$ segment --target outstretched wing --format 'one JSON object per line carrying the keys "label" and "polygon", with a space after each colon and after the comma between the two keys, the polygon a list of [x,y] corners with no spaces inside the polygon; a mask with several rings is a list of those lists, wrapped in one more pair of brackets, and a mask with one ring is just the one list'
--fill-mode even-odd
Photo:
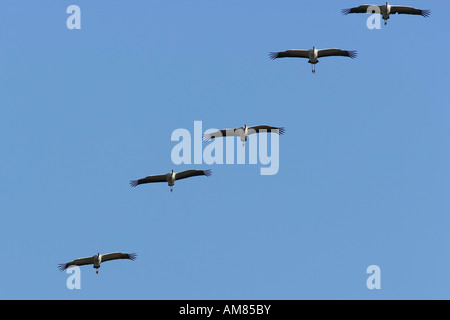
{"label": "outstretched wing", "polygon": [[63,264],[59,264],[58,267],[61,271],[74,266],[80,266],[84,265],[93,264],[93,257],[85,257],[87,258],[82,258],[74,260],[70,262]]}
{"label": "outstretched wing", "polygon": [[211,133],[205,134],[204,133],[202,137],[203,141],[208,141],[214,138],[229,136],[239,136],[238,130],[239,129],[221,129],[223,130],[216,131]]}
{"label": "outstretched wing", "polygon": [[101,260],[102,262],[119,259],[128,259],[133,261],[137,258],[137,254],[135,253],[127,254],[129,253],[125,253],[115,252],[117,253],[112,253],[101,255]]}
{"label": "outstretched wing", "polygon": [[203,175],[207,176],[211,176],[212,173],[211,170],[195,170],[191,169],[193,170],[188,170],[176,173],[175,176],[175,180],[179,180],[195,176],[199,176]]}
{"label": "outstretched wing", "polygon": [[281,135],[284,134],[285,130],[285,128],[283,127],[277,127],[266,125],[259,125],[257,126],[253,126],[248,128],[249,132],[252,130],[253,130],[257,133],[259,133],[261,131],[276,133]]}
{"label": "outstretched wing", "polygon": [[355,51],[350,51],[333,48],[329,48],[331,49],[322,49],[318,50],[318,57],[338,56],[344,56],[352,58],[352,59],[356,57],[357,56],[357,52]]}
{"label": "outstretched wing", "polygon": [[347,9],[342,9],[341,12],[342,14],[347,15],[351,13],[370,13],[372,12],[368,12],[369,7],[378,7],[378,12],[382,11],[381,10],[379,6],[373,5],[360,5],[360,6]]}
{"label": "outstretched wing", "polygon": [[430,10],[422,10],[411,7],[405,6],[391,6],[391,14],[395,14],[396,13],[401,14],[420,15],[424,17],[428,17],[430,14],[431,13]]}
{"label": "outstretched wing", "polygon": [[288,57],[305,58],[309,58],[309,50],[301,50],[291,49],[293,50],[289,50],[281,52],[273,52],[269,53],[269,57],[272,59],[283,58]]}
{"label": "outstretched wing", "polygon": [[134,180],[130,181],[130,185],[133,187],[135,187],[140,184],[150,183],[159,182],[167,182],[167,176],[165,175],[152,175],[138,180]]}

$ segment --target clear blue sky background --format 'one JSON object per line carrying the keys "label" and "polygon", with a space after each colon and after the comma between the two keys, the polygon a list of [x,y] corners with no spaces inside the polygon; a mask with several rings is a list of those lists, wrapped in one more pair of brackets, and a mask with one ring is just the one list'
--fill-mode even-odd
{"label": "clear blue sky background", "polygon": [[[0,226],[0,299],[450,299],[450,165],[449,48],[448,1],[405,1],[401,3],[433,11],[429,18],[396,15],[380,30],[367,30],[366,15],[340,15],[340,9],[363,4],[357,1],[140,1],[3,1],[0,12]],[[260,176],[260,165],[173,165],[171,132],[179,127],[193,130],[194,120],[203,120],[203,128],[228,128],[262,123],[286,127],[286,134],[280,137],[280,170],[276,176]],[[67,274],[58,270],[56,265],[77,258],[117,251],[138,253],[138,260],[105,263],[97,276],[90,266],[81,267],[81,290],[66,289]],[[270,60],[267,53],[295,48],[308,49],[314,45],[320,48],[335,47],[358,51],[357,59],[334,57],[320,59],[315,76],[305,59]],[[130,188],[128,180],[191,168],[213,170],[212,178],[198,177],[177,182],[173,194],[165,183]],[[373,263],[381,267],[381,290],[366,289],[366,268]],[[81,30],[66,29],[67,7],[72,4],[81,6]]]}

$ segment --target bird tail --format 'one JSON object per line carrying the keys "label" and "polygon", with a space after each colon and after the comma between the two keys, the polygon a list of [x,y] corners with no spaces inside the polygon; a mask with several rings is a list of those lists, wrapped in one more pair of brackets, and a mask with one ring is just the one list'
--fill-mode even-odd
{"label": "bird tail", "polygon": [[204,175],[209,177],[210,176],[212,175],[212,171],[209,169],[205,170],[203,170]]}

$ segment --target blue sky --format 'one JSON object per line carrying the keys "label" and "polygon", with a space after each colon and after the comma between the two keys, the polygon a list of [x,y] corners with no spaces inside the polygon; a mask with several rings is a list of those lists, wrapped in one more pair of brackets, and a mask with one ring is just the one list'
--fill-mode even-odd
{"label": "blue sky", "polygon": [[[450,237],[450,172],[448,88],[450,69],[445,53],[449,51],[447,13],[450,8],[448,1],[405,1],[401,4],[432,10],[429,18],[395,15],[379,30],[366,29],[366,15],[341,15],[339,10],[362,4],[356,1],[214,1],[19,1],[3,2],[0,14],[0,248],[2,253],[0,299],[449,299]],[[286,134],[280,137],[280,169],[276,176],[260,176],[260,165],[173,165],[171,133],[178,128],[193,130],[195,120],[202,121],[204,129],[264,124],[286,127]],[[77,258],[117,251],[138,253],[137,260],[104,263],[98,275],[88,265],[81,269],[81,291],[66,288],[67,274],[58,270],[56,265]],[[315,47],[319,48],[335,47],[359,51],[356,59],[333,57],[320,59],[315,76],[305,59],[269,60],[268,52]],[[191,168],[212,170],[214,175],[176,182],[173,193],[165,183],[130,187],[129,180]],[[381,290],[366,289],[366,267],[375,264],[381,268]],[[67,8],[72,3],[81,7],[81,30],[66,29]]]}

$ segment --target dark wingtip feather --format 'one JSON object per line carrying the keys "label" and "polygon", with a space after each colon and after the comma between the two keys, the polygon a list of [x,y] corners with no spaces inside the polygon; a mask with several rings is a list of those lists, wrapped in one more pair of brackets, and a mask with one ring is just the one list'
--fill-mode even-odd
{"label": "dark wingtip feather", "polygon": [[65,271],[63,270],[67,269],[67,264],[63,263],[65,264],[58,264],[58,269],[61,271]]}
{"label": "dark wingtip feather", "polygon": [[132,260],[133,261],[137,258],[137,254],[135,253],[130,253],[132,254],[128,254],[128,259]]}
{"label": "dark wingtip feather", "polygon": [[138,180],[131,180],[130,183],[131,188],[132,187],[136,187],[138,184]]}
{"label": "dark wingtip feather", "polygon": [[212,171],[209,169],[205,170],[203,170],[204,175],[209,177],[210,176],[212,175]]}
{"label": "dark wingtip feather", "polygon": [[274,60],[274,59],[278,58],[278,54],[280,53],[277,52],[270,52],[269,55],[270,59]]}
{"label": "dark wingtip feather", "polygon": [[431,11],[429,10],[422,10],[421,12],[423,17],[429,17],[431,13]]}
{"label": "dark wingtip feather", "polygon": [[351,9],[342,9],[341,12],[343,15],[348,15],[350,13]]}
{"label": "dark wingtip feather", "polygon": [[283,135],[285,132],[285,128],[283,127],[279,127],[278,130],[279,135]]}
{"label": "dark wingtip feather", "polygon": [[353,50],[352,51],[348,51],[349,57],[353,59],[357,57],[357,51]]}

